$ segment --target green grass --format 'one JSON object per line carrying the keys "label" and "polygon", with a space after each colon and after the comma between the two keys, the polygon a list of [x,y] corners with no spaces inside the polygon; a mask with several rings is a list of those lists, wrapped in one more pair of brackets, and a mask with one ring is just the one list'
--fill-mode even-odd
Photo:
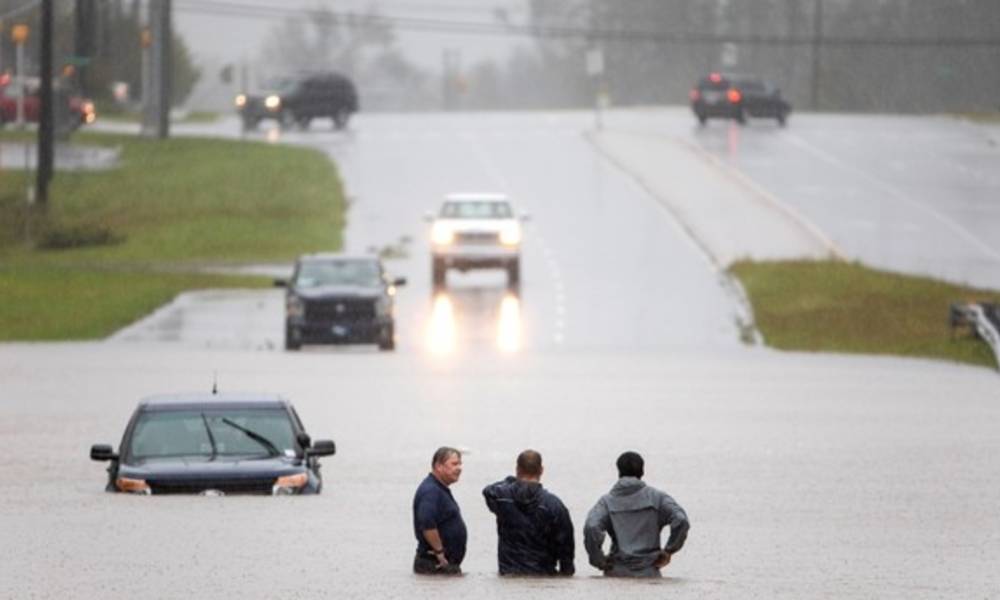
{"label": "green grass", "polygon": [[768,345],[785,350],[883,354],[942,359],[995,367],[995,361],[987,344],[963,334],[953,338],[949,329],[948,318],[950,303],[960,301],[1000,301],[1000,292],[958,286],[927,278],[910,276],[874,270],[855,263],[827,261],[788,261],[784,262],[739,262],[731,268],[746,290],[753,308],[756,322]]}
{"label": "green grass", "polygon": [[[199,274],[202,266],[290,261],[300,253],[341,249],[344,209],[341,184],[335,168],[319,151],[258,143],[186,138],[161,141],[81,132],[73,143],[121,147],[121,168],[97,173],[58,173],[51,186],[48,212],[29,211],[24,204],[25,172],[0,171],[0,319],[0,340],[99,338],[145,314],[183,290],[210,287],[237,287],[267,285],[266,279]],[[48,229],[105,228],[124,240],[118,244],[59,250],[40,250],[32,242]]]}
{"label": "green grass", "polygon": [[258,278],[136,271],[61,268],[57,267],[38,268],[21,264],[12,268],[0,268],[0,336],[4,340],[78,340],[104,337],[169,301],[179,293],[189,289],[232,287],[263,287],[269,283]]}
{"label": "green grass", "polygon": [[996,112],[981,112],[959,113],[959,117],[975,122],[990,124],[1000,124],[1000,111]]}

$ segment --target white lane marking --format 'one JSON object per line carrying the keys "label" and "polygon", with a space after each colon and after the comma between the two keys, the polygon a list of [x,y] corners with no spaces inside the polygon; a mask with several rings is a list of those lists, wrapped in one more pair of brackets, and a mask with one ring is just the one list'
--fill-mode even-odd
{"label": "white lane marking", "polygon": [[1000,261],[1000,251],[995,250],[959,224],[947,216],[919,202],[912,199],[895,188],[877,177],[845,162],[825,151],[814,146],[795,134],[789,134],[788,138],[795,144],[827,163],[866,179],[898,201],[906,204],[929,216],[943,224],[963,239],[987,255],[995,260]]}
{"label": "white lane marking", "polygon": [[842,260],[846,260],[846,255],[836,243],[815,224],[796,209],[782,201],[740,170],[731,166],[711,152],[694,143],[675,136],[670,137],[676,143],[691,150],[715,167],[723,174],[728,176],[744,186],[751,192],[751,197],[762,200],[768,205],[783,214],[793,222],[810,234],[823,245],[832,256]]}

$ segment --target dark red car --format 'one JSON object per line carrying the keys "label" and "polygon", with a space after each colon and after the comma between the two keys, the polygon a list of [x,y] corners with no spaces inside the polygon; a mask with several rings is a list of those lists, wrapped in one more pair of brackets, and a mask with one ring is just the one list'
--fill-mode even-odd
{"label": "dark red car", "polygon": [[[96,112],[93,102],[80,96],[67,93],[57,84],[54,88],[54,97],[58,100],[64,98],[67,110],[62,114],[62,118],[68,118],[66,124],[71,131],[82,125],[93,123],[96,119]],[[18,100],[21,92],[14,79],[8,74],[2,74],[0,78],[0,125],[17,122]],[[23,88],[24,96],[23,101],[24,121],[28,123],[37,123],[39,119],[40,105],[40,81],[36,78],[25,78]],[[57,110],[56,115],[59,120],[61,111]]]}

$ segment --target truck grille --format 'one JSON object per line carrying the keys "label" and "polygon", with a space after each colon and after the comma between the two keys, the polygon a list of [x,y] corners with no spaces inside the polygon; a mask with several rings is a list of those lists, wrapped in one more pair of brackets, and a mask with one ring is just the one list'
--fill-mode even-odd
{"label": "truck grille", "polygon": [[353,321],[371,319],[375,317],[375,302],[371,299],[324,299],[322,300],[310,300],[306,302],[305,312],[307,320],[332,321]]}
{"label": "truck grille", "polygon": [[181,494],[198,494],[207,490],[217,490],[227,494],[270,495],[275,481],[274,478],[260,479],[209,480],[197,479],[146,480],[153,495]]}
{"label": "truck grille", "polygon": [[490,245],[499,243],[499,234],[496,232],[458,232],[455,237],[457,243],[464,244],[479,244]]}

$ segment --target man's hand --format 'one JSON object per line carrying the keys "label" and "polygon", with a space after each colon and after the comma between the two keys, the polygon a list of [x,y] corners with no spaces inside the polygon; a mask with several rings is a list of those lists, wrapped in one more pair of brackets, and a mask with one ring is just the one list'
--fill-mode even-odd
{"label": "man's hand", "polygon": [[670,563],[671,559],[671,554],[665,551],[661,551],[657,559],[654,563],[653,566],[658,569],[662,569]]}
{"label": "man's hand", "polygon": [[441,569],[448,566],[449,564],[444,552],[434,553],[436,559],[438,564],[438,568]]}

